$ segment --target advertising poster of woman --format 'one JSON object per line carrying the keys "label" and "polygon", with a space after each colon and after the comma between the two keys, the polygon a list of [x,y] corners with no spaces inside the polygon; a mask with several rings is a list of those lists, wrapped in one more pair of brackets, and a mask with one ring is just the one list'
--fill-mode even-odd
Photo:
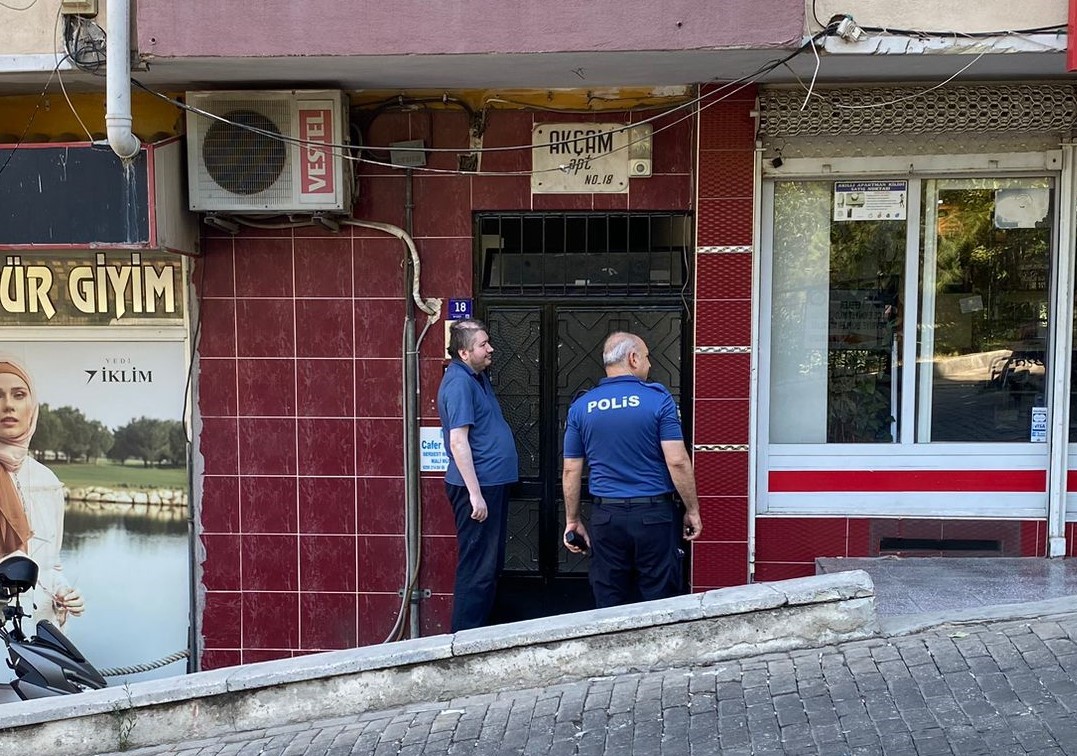
{"label": "advertising poster of woman", "polygon": [[[0,460],[6,472],[0,475],[0,548],[6,553],[20,548],[39,563],[40,579],[34,598],[33,619],[51,618],[98,668],[130,667],[150,663],[188,648],[190,594],[188,520],[187,440],[183,422],[186,364],[183,341],[0,341]],[[186,673],[187,661],[180,659],[155,669],[111,678],[110,684]]]}

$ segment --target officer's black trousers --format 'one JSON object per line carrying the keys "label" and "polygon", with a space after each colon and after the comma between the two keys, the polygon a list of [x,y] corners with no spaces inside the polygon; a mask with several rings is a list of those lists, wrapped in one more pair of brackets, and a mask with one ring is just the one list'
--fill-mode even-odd
{"label": "officer's black trousers", "polygon": [[682,523],[680,512],[672,502],[644,504],[602,502],[594,504],[589,530],[592,546],[590,580],[597,608],[670,597],[681,593],[682,577],[680,542]]}
{"label": "officer's black trousers", "polygon": [[480,486],[488,511],[487,520],[479,522],[471,518],[472,509],[467,488],[446,483],[446,491],[453,508],[457,534],[458,558],[455,581],[451,628],[453,632],[482,626],[486,623],[494,603],[498,579],[504,567],[507,529],[508,485]]}

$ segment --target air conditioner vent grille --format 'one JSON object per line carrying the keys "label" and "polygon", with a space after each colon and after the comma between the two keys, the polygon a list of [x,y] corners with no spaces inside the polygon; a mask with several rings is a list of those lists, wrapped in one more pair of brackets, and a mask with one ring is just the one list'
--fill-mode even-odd
{"label": "air conditioner vent grille", "polygon": [[287,166],[287,145],[280,139],[281,133],[275,122],[263,114],[247,109],[226,111],[223,117],[229,122],[215,121],[207,128],[203,146],[203,157],[208,174],[219,187],[232,194],[249,195],[268,192],[283,174]]}

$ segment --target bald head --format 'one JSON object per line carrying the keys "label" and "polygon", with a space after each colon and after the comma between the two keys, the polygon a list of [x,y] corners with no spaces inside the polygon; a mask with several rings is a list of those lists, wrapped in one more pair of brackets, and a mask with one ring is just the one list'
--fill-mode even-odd
{"label": "bald head", "polygon": [[606,370],[607,376],[624,375],[634,375],[642,380],[646,380],[650,369],[649,354],[646,344],[639,336],[626,332],[615,332],[606,339],[603,349],[603,363]]}

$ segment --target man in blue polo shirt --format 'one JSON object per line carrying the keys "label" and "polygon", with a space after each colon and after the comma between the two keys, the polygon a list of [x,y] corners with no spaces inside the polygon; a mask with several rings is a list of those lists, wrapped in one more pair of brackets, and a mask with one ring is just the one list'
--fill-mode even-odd
{"label": "man in blue polo shirt", "polygon": [[455,579],[452,624],[452,632],[485,625],[493,605],[498,578],[504,566],[509,487],[518,480],[518,458],[513,435],[505,420],[486,371],[491,364],[493,351],[484,323],[474,319],[455,321],[451,326],[449,349],[452,359],[445,372],[439,389],[437,402],[449,464],[445,477],[447,494],[453,508],[457,533],[458,559]]}
{"label": "man in blue polo shirt", "polygon": [[[578,554],[582,548],[569,543],[569,533],[574,532],[592,549],[590,580],[598,608],[672,596],[681,593],[681,539],[695,540],[702,528],[692,464],[685,446],[676,404],[668,390],[660,384],[646,382],[650,370],[649,351],[641,337],[620,331],[609,336],[602,349],[606,376],[599,385],[574,401],[569,410],[564,441],[563,489],[566,513],[565,546]],[[590,533],[580,519],[580,490],[585,459],[590,468],[588,484],[593,500]],[[682,516],[673,498],[675,489],[686,508]]]}

